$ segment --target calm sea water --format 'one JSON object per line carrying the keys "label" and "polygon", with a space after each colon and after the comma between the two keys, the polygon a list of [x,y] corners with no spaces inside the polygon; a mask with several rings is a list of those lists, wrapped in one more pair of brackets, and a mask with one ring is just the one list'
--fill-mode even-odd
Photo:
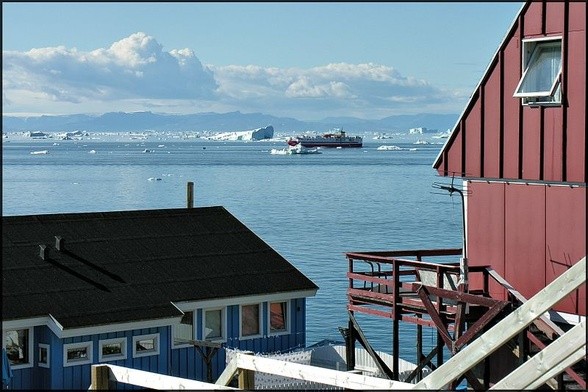
{"label": "calm sea water", "polygon": [[[284,142],[218,142],[199,139],[186,140],[153,137],[146,140],[103,137],[99,139],[60,141],[55,140],[3,139],[2,216],[56,213],[171,208],[185,207],[187,181],[195,184],[195,206],[211,206],[222,205],[319,286],[318,295],[308,300],[307,341],[309,345],[324,339],[343,340],[338,328],[347,326],[346,297],[347,261],[343,253],[353,251],[447,248],[461,247],[461,201],[434,188],[433,183],[450,183],[447,179],[438,177],[432,165],[440,149],[441,144],[417,145],[389,140],[364,140],[364,147],[357,149],[324,149],[318,155],[270,155],[271,148],[284,148]],[[369,340],[377,350],[392,352],[392,320],[356,315]],[[401,357],[414,362],[415,330],[412,325],[401,324]],[[433,330],[424,328],[425,346],[433,346]],[[402,151],[378,151],[377,147],[384,144],[402,147]],[[48,154],[32,155],[32,151],[48,150]]]}

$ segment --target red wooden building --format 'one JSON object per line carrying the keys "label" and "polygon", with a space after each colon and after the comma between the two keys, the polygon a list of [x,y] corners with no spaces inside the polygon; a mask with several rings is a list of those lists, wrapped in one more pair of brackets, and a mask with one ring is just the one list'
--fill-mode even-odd
{"label": "red wooden building", "polygon": [[[349,346],[347,364],[351,370],[354,363],[353,348],[357,340],[367,348],[369,343],[354,314],[359,313],[392,319],[392,354],[398,358],[400,321],[416,324],[416,369],[405,381],[421,380],[420,370],[427,366],[433,370],[444,364],[444,349],[455,355],[553,282],[573,266],[586,264],[586,160],[587,156],[586,137],[586,2],[526,1],[519,12],[433,165],[445,182],[439,188],[462,194],[464,206],[464,241],[462,249],[401,250],[346,253],[348,261],[348,298],[349,326],[342,331]],[[586,307],[586,288],[584,284],[568,287],[563,284],[558,290],[569,294],[549,308],[549,318],[542,313],[508,342],[495,347],[486,347],[487,358],[452,380],[450,388],[465,380],[475,390],[486,390],[561,336],[575,324],[585,329]],[[586,389],[586,357],[577,362],[557,365],[556,376],[544,384],[558,389],[575,388]],[[422,327],[436,328],[438,345],[425,355],[422,343]],[[390,379],[399,379],[397,364],[390,370],[373,354],[381,369]],[[460,255],[459,263],[441,259]]]}
{"label": "red wooden building", "polygon": [[[529,1],[524,5],[504,39],[434,164],[440,175],[448,177],[461,177],[464,183],[467,257],[470,266],[489,265],[528,299],[586,255],[586,142],[586,2]],[[578,319],[577,315],[586,316],[586,290],[585,285],[555,307],[568,320]],[[495,283],[490,289],[493,298],[505,298],[504,289]]]}

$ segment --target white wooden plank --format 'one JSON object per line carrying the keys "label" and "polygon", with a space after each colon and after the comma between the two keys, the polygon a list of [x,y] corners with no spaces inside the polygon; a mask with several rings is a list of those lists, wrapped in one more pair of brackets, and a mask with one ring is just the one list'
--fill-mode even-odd
{"label": "white wooden plank", "polygon": [[513,390],[534,389],[542,385],[549,379],[562,372],[563,370],[572,365],[586,355],[586,321],[583,321],[550,344],[544,349],[493,386],[489,389],[509,389]]}
{"label": "white wooden plank", "polygon": [[268,358],[245,355],[238,353],[236,356],[238,368],[267,373],[302,380],[314,382],[350,389],[364,390],[375,389],[400,389],[404,390],[411,389],[414,385],[412,384],[380,378],[367,376],[312,366],[277,360]]}
{"label": "white wooden plank", "polygon": [[227,385],[230,383],[238,369],[237,366],[237,361],[234,357],[227,365],[215,383],[217,385]]}
{"label": "white wooden plank", "polygon": [[152,389],[163,390],[189,389],[196,390],[232,390],[237,389],[226,386],[219,385],[188,379],[170,376],[134,369],[127,368],[109,364],[110,375],[109,379],[128,384]]}
{"label": "white wooden plank", "polygon": [[586,256],[548,285],[520,307],[510,314],[481,336],[469,344],[466,348],[459,352],[437,369],[415,385],[415,389],[432,389],[437,390],[442,389],[451,382],[459,377],[504,344],[540,316],[586,281]]}

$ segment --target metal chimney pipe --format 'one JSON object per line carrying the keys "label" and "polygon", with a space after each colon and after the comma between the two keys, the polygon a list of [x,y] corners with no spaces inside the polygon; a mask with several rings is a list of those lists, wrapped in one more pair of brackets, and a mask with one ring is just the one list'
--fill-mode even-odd
{"label": "metal chimney pipe", "polygon": [[64,250],[64,242],[65,240],[60,236],[55,236],[55,248],[59,251],[60,251]]}
{"label": "metal chimney pipe", "polygon": [[193,208],[194,196],[194,183],[192,182],[188,182],[187,185],[187,208]]}
{"label": "metal chimney pipe", "polygon": [[43,245],[39,245],[39,255],[42,260],[46,260],[47,252],[47,246],[42,244]]}

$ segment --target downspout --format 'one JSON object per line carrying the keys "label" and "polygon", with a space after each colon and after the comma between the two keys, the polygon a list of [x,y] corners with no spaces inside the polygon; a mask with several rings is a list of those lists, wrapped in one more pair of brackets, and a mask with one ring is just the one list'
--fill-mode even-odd
{"label": "downspout", "polygon": [[450,186],[440,185],[440,189],[447,190],[451,196],[455,191],[459,194],[461,198],[462,214],[462,256],[460,259],[460,277],[458,285],[462,287],[464,292],[468,292],[468,263],[467,254],[466,231],[465,208],[465,201],[463,193],[460,189],[456,188],[452,185]]}

